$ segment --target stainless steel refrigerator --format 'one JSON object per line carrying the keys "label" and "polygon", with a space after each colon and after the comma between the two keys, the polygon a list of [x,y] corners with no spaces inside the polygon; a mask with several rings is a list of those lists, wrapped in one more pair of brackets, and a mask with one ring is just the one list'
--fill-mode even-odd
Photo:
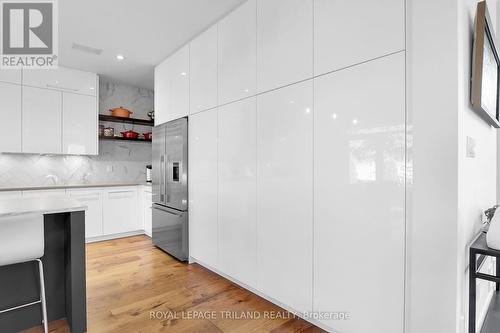
{"label": "stainless steel refrigerator", "polygon": [[152,186],[153,192],[152,233],[154,245],[180,260],[184,261],[188,259],[188,142],[188,118],[181,118],[176,120],[154,127],[153,132],[153,182]]}

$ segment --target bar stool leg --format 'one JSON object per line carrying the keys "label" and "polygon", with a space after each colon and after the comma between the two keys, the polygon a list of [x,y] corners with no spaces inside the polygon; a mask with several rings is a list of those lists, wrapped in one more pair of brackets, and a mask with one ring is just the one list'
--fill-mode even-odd
{"label": "bar stool leg", "polygon": [[39,265],[40,285],[40,297],[42,312],[44,332],[48,333],[48,320],[47,316],[46,299],[45,291],[44,276],[43,265],[41,260],[37,259]]}

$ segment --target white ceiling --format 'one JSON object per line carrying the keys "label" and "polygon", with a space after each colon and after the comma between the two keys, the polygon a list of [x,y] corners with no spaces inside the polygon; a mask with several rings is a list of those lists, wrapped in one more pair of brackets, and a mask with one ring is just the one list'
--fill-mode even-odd
{"label": "white ceiling", "polygon": [[[140,87],[153,88],[153,70],[155,66],[181,46],[210,26],[245,0],[65,0],[58,1],[59,11],[59,65],[95,72],[109,79],[126,83]],[[103,50],[100,56],[72,49],[73,42],[79,44]],[[119,63],[115,57],[119,53],[127,58]]]}

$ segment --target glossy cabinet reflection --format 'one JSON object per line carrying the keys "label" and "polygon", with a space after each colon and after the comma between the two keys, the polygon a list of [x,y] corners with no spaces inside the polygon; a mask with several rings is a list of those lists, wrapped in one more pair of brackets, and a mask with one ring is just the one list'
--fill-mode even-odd
{"label": "glossy cabinet reflection", "polygon": [[256,98],[250,98],[229,104],[219,109],[218,135],[219,139],[218,151],[219,179],[218,185],[219,211],[219,229],[220,269],[227,274],[248,285],[256,287],[257,272],[256,243],[256,140]]}
{"label": "glossy cabinet reflection", "polygon": [[266,91],[313,77],[313,0],[257,0],[257,78],[258,92]]}
{"label": "glossy cabinet reflection", "polygon": [[218,62],[217,43],[218,39],[217,32],[218,32],[217,25],[215,25],[190,42],[190,115],[217,106],[218,99],[217,74],[218,68],[217,66]]}
{"label": "glossy cabinet reflection", "polygon": [[257,173],[258,287],[261,292],[299,311],[312,311],[312,281],[313,181],[313,82],[311,80],[257,96]]}
{"label": "glossy cabinet reflection", "polygon": [[405,14],[404,0],[350,0],[346,1],[314,0],[314,74],[319,75],[401,50],[405,48],[404,20]]}
{"label": "glossy cabinet reflection", "polygon": [[254,95],[256,88],[256,0],[249,0],[242,5],[218,23],[218,47],[219,61],[218,70],[219,88],[219,105]]}
{"label": "glossy cabinet reflection", "polygon": [[189,121],[189,171],[189,220],[190,228],[189,232],[190,256],[199,260],[213,267],[217,267],[218,257],[218,245],[217,188],[218,184],[217,179],[217,118],[218,120],[217,108],[190,116]]}
{"label": "glossy cabinet reflection", "polygon": [[189,44],[181,48],[155,68],[155,91],[160,92],[154,95],[155,101],[155,125],[157,125],[186,116],[189,114]]}
{"label": "glossy cabinet reflection", "polygon": [[403,52],[394,55],[317,78],[315,82],[314,195],[315,258],[314,269],[314,311],[342,310],[351,312],[351,321],[324,321],[326,325],[341,332],[370,332],[401,333],[403,328],[404,290],[405,167],[405,57]]}

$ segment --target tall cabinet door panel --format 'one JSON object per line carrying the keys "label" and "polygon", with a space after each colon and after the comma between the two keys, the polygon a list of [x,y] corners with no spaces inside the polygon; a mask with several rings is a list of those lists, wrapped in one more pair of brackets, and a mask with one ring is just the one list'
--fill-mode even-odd
{"label": "tall cabinet door panel", "polygon": [[191,256],[213,267],[217,267],[218,255],[217,178],[217,108],[190,116],[188,125],[189,147],[189,205],[190,247],[189,252]]}
{"label": "tall cabinet door panel", "polygon": [[404,49],[405,45],[405,38],[404,23],[405,15],[404,0],[346,0],[342,1],[322,0],[314,0],[314,57],[315,75],[322,74]]}
{"label": "tall cabinet door panel", "polygon": [[313,0],[257,0],[257,79],[258,93],[313,77]]}
{"label": "tall cabinet door panel", "polygon": [[[315,94],[314,207],[315,227],[314,274],[315,280],[314,311],[330,311],[334,309],[348,309],[353,315],[349,321],[325,320],[324,324],[340,332],[373,332],[398,333],[403,331],[404,287],[405,165],[405,56],[402,52],[397,54],[343,70],[315,79]],[[392,320],[385,318],[389,312]]]}
{"label": "tall cabinet door panel", "polygon": [[22,151],[25,153],[49,153],[60,154],[62,151],[62,93],[57,91],[24,86],[23,88],[22,101]]}
{"label": "tall cabinet door panel", "polygon": [[63,93],[63,154],[97,155],[98,151],[97,136],[98,131],[97,124],[97,101],[95,97],[68,93]]}
{"label": "tall cabinet door panel", "polygon": [[218,57],[217,52],[217,25],[214,25],[191,42],[190,47],[190,114],[192,114],[215,107],[218,101],[217,72]]}
{"label": "tall cabinet door panel", "polygon": [[21,124],[22,120],[21,101],[21,93],[22,87],[18,85],[0,82],[0,119],[3,119],[0,123],[0,131],[1,135],[0,146],[0,152],[21,152]]}
{"label": "tall cabinet door panel", "polygon": [[249,0],[242,5],[219,22],[218,26],[219,78],[219,105],[247,97],[255,94],[256,86],[256,0]]}
{"label": "tall cabinet door panel", "polygon": [[218,149],[219,163],[219,227],[220,269],[227,274],[248,285],[256,287],[256,272],[257,268],[256,253],[256,115],[256,101],[254,97],[229,104],[219,109],[219,144]]}
{"label": "tall cabinet door panel", "polygon": [[312,263],[313,199],[313,84],[311,80],[257,96],[257,175],[258,287],[263,293],[272,297],[298,311],[312,311]]}

